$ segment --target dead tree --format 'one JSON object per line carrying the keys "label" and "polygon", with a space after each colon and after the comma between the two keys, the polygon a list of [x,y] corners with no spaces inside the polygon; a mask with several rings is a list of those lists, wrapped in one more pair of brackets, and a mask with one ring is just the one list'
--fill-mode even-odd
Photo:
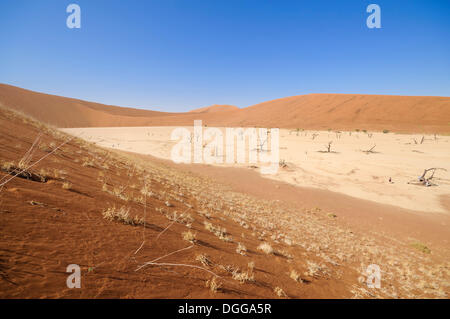
{"label": "dead tree", "polygon": [[421,142],[417,142],[417,141],[414,137],[413,139],[415,144],[423,144],[423,143],[425,139],[425,138],[423,135],[420,141]]}
{"label": "dead tree", "polygon": [[261,142],[260,138],[259,141],[259,143],[257,151],[259,152],[263,152],[264,150],[264,146],[266,143],[268,138],[267,136],[265,140]]}
{"label": "dead tree", "polygon": [[[418,177],[417,181],[414,181],[413,183],[426,186],[426,187],[433,186],[437,186],[437,184],[433,183],[432,180],[437,169],[438,170],[442,170],[446,171],[446,169],[442,168],[427,168],[429,169],[425,169],[422,175]],[[430,173],[430,174],[427,173],[431,172]]]}

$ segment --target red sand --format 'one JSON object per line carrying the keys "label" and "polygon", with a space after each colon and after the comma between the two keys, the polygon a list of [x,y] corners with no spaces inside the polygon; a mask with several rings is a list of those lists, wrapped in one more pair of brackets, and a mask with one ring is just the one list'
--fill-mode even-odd
{"label": "red sand", "polygon": [[0,103],[30,115],[41,121],[60,127],[142,126],[164,126],[193,125],[193,120],[200,119],[208,126],[250,126],[313,129],[351,130],[360,129],[380,131],[387,130],[399,132],[450,133],[450,97],[426,97],[338,94],[313,94],[289,97],[266,102],[242,109],[215,106],[184,113],[167,113],[112,106],[38,93],[7,85],[0,84]]}
{"label": "red sand", "polygon": [[200,108],[189,111],[189,112],[194,113],[205,113],[224,112],[235,111],[239,109],[237,106],[229,105],[211,105],[211,106]]}
{"label": "red sand", "polygon": [[[17,177],[0,190],[0,298],[78,298],[276,298],[274,288],[279,287],[291,298],[449,297],[449,217],[445,215],[426,215],[323,191],[298,188],[279,182],[264,179],[247,169],[219,168],[201,165],[178,165],[146,156],[111,151],[75,139],[28,171],[47,178],[41,181]],[[51,124],[67,127],[97,126],[190,125],[194,119],[203,119],[207,125],[256,125],[278,127],[353,129],[379,129],[448,132],[450,98],[349,95],[310,95],[281,99],[230,112],[164,113],[116,107],[38,93],[0,84],[0,103]],[[44,156],[68,136],[32,120],[2,108],[0,112],[0,178],[9,178],[11,164],[17,166],[38,135],[43,132],[41,141],[33,154],[33,161]],[[191,249],[166,257],[163,262],[203,266],[196,258],[205,253],[213,263],[207,268],[220,275],[221,287],[215,294],[204,286],[211,274],[199,269],[159,265],[135,271],[139,265],[191,245],[181,237],[188,230],[195,232],[197,241]],[[103,210],[114,207],[129,207],[131,216],[146,217],[146,226],[134,226],[104,219]],[[369,291],[361,277],[362,268],[373,262],[381,264],[383,271],[383,289]],[[82,267],[82,289],[67,289],[65,268],[74,262]],[[233,277],[233,270],[249,270],[248,262],[254,262],[253,279],[242,284]],[[205,228],[204,221],[225,228],[232,241],[223,240]],[[191,225],[178,219],[165,233],[175,213],[179,216],[189,206]],[[270,243],[276,252],[267,256],[256,248],[264,241]],[[143,206],[142,195],[145,180],[151,191]],[[245,257],[236,251],[238,241],[248,247]],[[298,271],[300,282],[292,279],[291,270]],[[444,196],[441,202],[449,206],[449,198]],[[292,238],[291,244],[282,239]]]}
{"label": "red sand", "polygon": [[[29,171],[46,177],[47,181],[38,181],[17,177],[0,190],[0,298],[273,298],[277,297],[273,289],[280,286],[289,298],[393,297],[389,291],[395,288],[399,297],[433,297],[448,294],[448,276],[444,272],[448,258],[449,216],[419,214],[327,192],[296,188],[283,183],[264,179],[248,169],[220,168],[202,165],[179,165],[142,155],[110,152],[78,140],[73,140]],[[48,153],[47,146],[54,142],[58,145],[67,137],[30,120],[0,109],[0,141],[2,168],[0,178],[7,176],[3,163],[18,161],[28,150],[39,133],[43,135],[32,162]],[[203,270],[184,267],[152,266],[136,271],[143,263],[190,245],[180,235],[189,229],[196,233],[197,242],[192,249],[164,258],[163,262],[203,266],[195,258],[200,254],[206,254],[213,264],[207,268],[220,275],[221,288],[214,294],[204,284],[212,276]],[[366,291],[357,271],[367,253],[372,262],[381,257],[391,263],[383,263],[383,291]],[[133,226],[104,219],[101,212],[113,206],[130,208],[131,216],[146,217],[147,227]],[[82,289],[66,288],[66,266],[74,262],[82,267]],[[194,220],[190,229],[180,221],[163,231],[172,222],[159,210],[178,215],[187,208],[186,203],[192,207],[189,213]],[[232,269],[248,270],[248,262],[255,262],[254,280],[242,284],[232,278]],[[223,241],[204,228],[204,221],[225,227],[233,240],[229,242]],[[239,193],[244,193],[255,199],[260,207],[255,216],[250,201],[229,202]],[[432,250],[432,254],[424,254],[410,246],[411,237],[426,243]],[[152,195],[147,197],[145,207],[140,199],[144,178],[151,186]],[[297,245],[271,239],[280,232],[296,237]],[[277,252],[268,256],[256,248],[263,241],[269,242]],[[318,258],[324,251],[327,257],[338,253],[348,257],[338,263]],[[253,221],[268,208],[268,228]],[[236,253],[237,241],[248,247],[245,256]],[[424,280],[434,289],[410,287],[411,282],[418,285]],[[210,197],[203,205],[200,196],[192,196],[191,190]],[[265,200],[276,201],[273,205],[283,207],[282,211],[272,210]],[[111,191],[121,186],[126,186],[122,193],[126,200]],[[297,270],[302,282],[294,281],[290,275],[292,270]],[[223,213],[241,208],[247,216]],[[311,275],[311,263],[321,266],[315,275]],[[427,276],[423,280],[419,267],[425,267]],[[303,237],[311,226],[314,237]],[[336,251],[326,248],[337,241]],[[391,280],[385,277],[391,272],[396,274]],[[142,245],[145,232],[145,241],[139,253],[134,252]],[[69,188],[62,187],[66,181],[71,184]],[[328,215],[330,211],[338,215],[333,218]],[[299,244],[313,245],[306,249]],[[395,259],[403,257],[401,265]],[[251,227],[244,227],[243,220]],[[206,209],[211,216],[204,215]],[[171,207],[165,204],[169,199]],[[145,169],[140,171],[141,163]]]}

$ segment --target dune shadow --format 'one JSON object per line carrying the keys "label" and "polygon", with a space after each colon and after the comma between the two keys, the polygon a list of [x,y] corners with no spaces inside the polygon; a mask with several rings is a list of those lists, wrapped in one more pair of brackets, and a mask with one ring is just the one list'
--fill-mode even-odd
{"label": "dune shadow", "polygon": [[255,273],[256,272],[260,272],[272,275],[274,274],[270,272],[259,268],[254,268]]}
{"label": "dune shadow", "polygon": [[0,257],[0,278],[5,281],[13,285],[18,286],[17,282],[16,284],[12,279],[11,280],[7,272],[7,268],[5,259],[2,257]]}
{"label": "dune shadow", "polygon": [[266,283],[259,281],[256,281],[252,282],[252,284],[258,287],[272,289],[272,286]]}
{"label": "dune shadow", "polygon": [[155,231],[160,232],[164,230],[163,228],[157,225],[149,223],[146,222],[145,224],[145,228],[148,229],[154,230]]}
{"label": "dune shadow", "polygon": [[92,198],[94,197],[86,193],[73,189],[69,189],[69,191],[77,194],[91,198]]}
{"label": "dune shadow", "polygon": [[218,247],[215,246],[206,242],[201,240],[197,240],[196,243],[199,245],[210,248],[218,250]]}

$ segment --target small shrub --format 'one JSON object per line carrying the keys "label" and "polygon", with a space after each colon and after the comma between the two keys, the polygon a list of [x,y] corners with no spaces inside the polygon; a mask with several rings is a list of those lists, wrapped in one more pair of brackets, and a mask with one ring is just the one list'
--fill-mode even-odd
{"label": "small shrub", "polygon": [[129,213],[130,209],[129,208],[121,207],[119,210],[114,207],[110,208],[109,208],[103,212],[103,217],[108,220],[111,221],[116,221],[129,225],[135,226],[139,225],[143,225],[146,221],[142,218],[138,218],[137,216],[133,217],[131,217]]}

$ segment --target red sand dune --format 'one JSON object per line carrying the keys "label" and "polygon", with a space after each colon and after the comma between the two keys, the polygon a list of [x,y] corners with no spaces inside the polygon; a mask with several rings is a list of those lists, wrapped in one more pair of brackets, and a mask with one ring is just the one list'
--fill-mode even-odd
{"label": "red sand dune", "polygon": [[201,119],[208,126],[254,126],[287,128],[348,130],[363,129],[380,131],[385,129],[398,132],[450,133],[450,97],[424,97],[346,94],[310,94],[277,99],[241,109],[230,106],[213,106],[184,113],[168,113],[105,105],[35,92],[0,83],[0,104],[16,109],[32,116],[39,120],[61,127],[144,126],[191,125],[195,119]]}
{"label": "red sand dune", "polygon": [[134,118],[142,117],[147,118],[154,116],[162,116],[170,113],[120,107],[84,101],[76,99],[57,96],[40,93],[8,85],[0,84],[0,104],[18,110],[39,120],[59,127],[79,127],[102,126],[123,126],[122,123],[131,124]]}
{"label": "red sand dune", "polygon": [[222,112],[226,112],[239,110],[240,109],[236,106],[232,105],[219,105],[215,104],[210,106],[196,109],[190,111],[188,112],[195,113],[205,113]]}

